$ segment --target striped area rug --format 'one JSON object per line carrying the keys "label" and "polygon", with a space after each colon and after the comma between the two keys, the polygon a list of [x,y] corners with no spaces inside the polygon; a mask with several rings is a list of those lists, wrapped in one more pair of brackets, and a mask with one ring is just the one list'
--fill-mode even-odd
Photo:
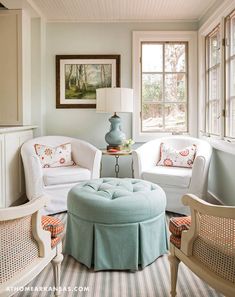
{"label": "striped area rug", "polygon": [[[170,273],[168,260],[166,255],[159,258],[153,263],[144,269],[134,273],[126,271],[106,271],[96,272],[89,270],[83,265],[76,261],[70,256],[65,255],[62,265],[61,278],[61,286],[64,290],[61,296],[66,297],[74,297],[78,296],[85,297],[170,297]],[[224,297],[210,287],[195,275],[182,263],[179,265],[179,271],[177,287],[177,297]],[[54,285],[52,268],[50,263],[27,287],[49,287]],[[14,297],[44,297],[53,296],[53,293],[44,291],[46,292],[21,292],[14,295]],[[66,219],[66,214],[60,214],[59,216],[65,223]],[[167,222],[173,214],[167,213]]]}

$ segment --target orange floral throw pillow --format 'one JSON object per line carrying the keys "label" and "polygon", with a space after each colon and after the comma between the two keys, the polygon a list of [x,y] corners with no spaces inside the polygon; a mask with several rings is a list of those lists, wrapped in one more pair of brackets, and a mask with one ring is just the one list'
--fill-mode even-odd
{"label": "orange floral throw pillow", "polygon": [[161,143],[160,152],[160,161],[156,164],[159,166],[184,167],[189,168],[193,167],[194,158],[195,160],[196,148],[197,150],[196,145],[192,145],[180,150],[177,150],[172,147],[167,145],[163,143]]}
{"label": "orange floral throw pillow", "polygon": [[41,164],[43,168],[47,168],[60,167],[76,165],[72,159],[71,147],[71,143],[65,143],[67,144],[62,144],[56,147],[52,147],[47,145],[37,144],[34,145],[35,150],[40,160]]}

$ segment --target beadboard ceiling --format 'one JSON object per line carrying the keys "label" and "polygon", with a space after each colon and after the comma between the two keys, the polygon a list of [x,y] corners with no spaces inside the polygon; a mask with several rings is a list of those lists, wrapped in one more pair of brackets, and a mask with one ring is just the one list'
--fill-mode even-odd
{"label": "beadboard ceiling", "polygon": [[[186,21],[198,21],[205,13],[217,0],[27,0],[35,9],[49,21],[65,21],[96,22],[103,21],[101,22],[147,21],[169,21],[173,20]],[[0,1],[1,2],[17,2],[14,0],[8,1],[6,0]],[[18,3],[23,1],[17,1]]]}

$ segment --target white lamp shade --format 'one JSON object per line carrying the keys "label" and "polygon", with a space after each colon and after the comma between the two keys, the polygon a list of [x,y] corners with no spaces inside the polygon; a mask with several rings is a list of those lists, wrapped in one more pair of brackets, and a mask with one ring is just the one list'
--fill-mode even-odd
{"label": "white lamp shade", "polygon": [[105,112],[109,113],[120,112],[133,112],[133,89],[127,88],[101,88],[96,90],[96,111],[99,112]]}

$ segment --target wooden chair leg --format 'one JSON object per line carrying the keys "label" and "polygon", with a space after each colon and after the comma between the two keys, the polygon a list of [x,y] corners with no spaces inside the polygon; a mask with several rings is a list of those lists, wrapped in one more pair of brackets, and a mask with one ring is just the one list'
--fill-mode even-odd
{"label": "wooden chair leg", "polygon": [[58,253],[52,260],[53,269],[54,277],[55,287],[56,289],[54,294],[55,296],[59,296],[60,294],[60,283],[61,267],[61,263],[63,259],[63,257],[62,253]]}
{"label": "wooden chair leg", "polygon": [[176,288],[178,272],[178,268],[180,261],[175,255],[171,254],[168,257],[170,263],[171,279],[171,292],[170,290],[171,297],[175,297],[177,293],[176,292]]}

